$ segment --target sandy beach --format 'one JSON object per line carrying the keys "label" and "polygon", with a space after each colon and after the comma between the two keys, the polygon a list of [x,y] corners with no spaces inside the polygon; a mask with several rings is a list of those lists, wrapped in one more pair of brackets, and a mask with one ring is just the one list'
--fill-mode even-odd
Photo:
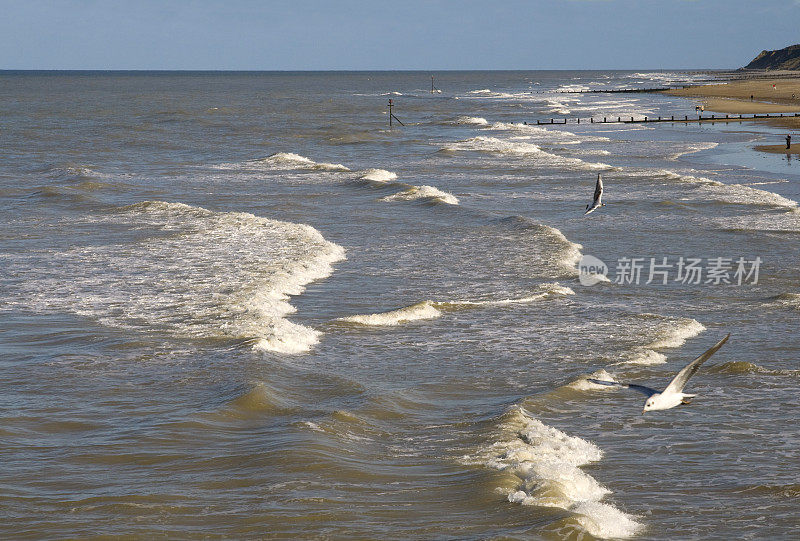
{"label": "sandy beach", "polygon": [[[667,91],[667,94],[686,97],[711,98],[724,98],[728,100],[734,100],[753,105],[760,105],[756,102],[766,102],[772,105],[790,107],[783,111],[800,111],[800,72],[796,78],[735,80],[723,84],[703,85],[693,86],[686,88]],[[742,110],[732,110],[728,112],[742,113],[761,112],[763,110],[744,110],[744,104]],[[775,112],[783,112],[780,110],[775,108]],[[752,95],[753,101],[749,101]]]}
{"label": "sandy beach", "polygon": [[[686,88],[666,91],[666,94],[690,98],[700,98],[706,110],[715,112],[732,114],[800,113],[800,72],[796,78],[756,79],[736,80],[721,84],[691,86]],[[800,153],[800,133],[795,137],[798,142],[792,144],[791,149],[786,149],[784,145],[767,145],[755,147],[759,151],[774,153]],[[794,130],[800,128],[800,118],[793,117],[761,120],[775,126],[788,128]]]}

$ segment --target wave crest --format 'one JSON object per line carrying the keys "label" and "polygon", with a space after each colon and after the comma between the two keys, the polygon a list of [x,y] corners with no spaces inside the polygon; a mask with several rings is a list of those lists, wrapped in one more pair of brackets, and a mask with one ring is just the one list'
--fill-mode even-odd
{"label": "wave crest", "polygon": [[498,440],[489,446],[480,450],[475,455],[465,457],[465,461],[471,464],[478,464],[513,474],[519,479],[518,485],[508,491],[508,501],[515,503],[560,508],[572,513],[576,521],[590,534],[597,537],[625,538],[630,537],[642,530],[642,526],[634,518],[608,503],[600,502],[612,492],[580,468],[603,458],[603,452],[594,444],[578,437],[569,435],[536,419],[520,406],[514,406],[504,417],[499,427]]}
{"label": "wave crest", "polygon": [[[119,244],[90,244],[47,255],[46,262],[30,258],[16,262],[29,268],[30,279],[21,294],[34,309],[72,312],[108,326],[192,338],[228,338],[249,340],[255,348],[282,353],[300,353],[308,350],[319,341],[320,332],[285,319],[296,310],[289,302],[290,296],[302,293],[308,283],[329,276],[333,270],[332,265],[345,257],[344,248],[325,240],[317,230],[306,225],[268,219],[242,212],[217,212],[180,203],[147,201],[116,209],[108,214],[84,218],[87,223],[109,225],[119,236]],[[134,241],[126,241],[134,231]]]}
{"label": "wave crest", "polygon": [[455,196],[449,193],[442,191],[435,187],[426,185],[420,186],[413,186],[403,191],[381,198],[382,201],[402,201],[427,200],[436,203],[443,203],[451,205],[458,205],[459,201]]}

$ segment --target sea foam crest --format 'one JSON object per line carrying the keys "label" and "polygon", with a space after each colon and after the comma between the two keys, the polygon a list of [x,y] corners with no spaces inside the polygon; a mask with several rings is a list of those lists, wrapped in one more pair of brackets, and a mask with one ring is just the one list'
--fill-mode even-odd
{"label": "sea foam crest", "polygon": [[391,326],[414,321],[439,318],[445,312],[474,307],[487,307],[529,303],[541,300],[551,296],[575,295],[574,290],[556,283],[547,283],[538,286],[539,292],[525,297],[496,300],[474,301],[467,300],[445,301],[438,302],[427,300],[406,307],[385,312],[361,315],[355,315],[337,318],[336,321],[372,326]]}
{"label": "sea foam crest", "polygon": [[437,203],[443,203],[451,205],[459,205],[459,200],[453,195],[443,191],[435,187],[426,185],[420,186],[412,186],[407,189],[397,193],[381,198],[382,201],[401,201],[428,200]]}
{"label": "sea foam crest", "polygon": [[344,248],[325,240],[319,232],[310,226],[268,219],[241,212],[217,212],[179,203],[148,201],[121,208],[104,215],[88,218],[87,222],[108,224],[121,231],[137,229],[136,241],[71,248],[51,256],[51,261],[34,266],[27,296],[33,307],[46,310],[70,311],[113,327],[165,333],[181,337],[248,339],[259,349],[284,353],[300,353],[308,350],[319,340],[320,332],[285,319],[296,310],[289,302],[290,296],[302,293],[307,284],[331,274],[333,263],[345,258]]}
{"label": "sea foam crest", "polygon": [[381,169],[371,168],[371,169],[364,170],[360,177],[361,179],[374,182],[389,182],[397,179],[398,177],[396,173],[387,170]]}
{"label": "sea foam crest", "polygon": [[431,301],[424,301],[410,306],[395,310],[379,313],[363,315],[356,315],[339,318],[337,321],[373,326],[391,326],[413,321],[437,318],[441,315],[441,311],[437,309]]}
{"label": "sea foam crest", "polygon": [[489,124],[487,120],[481,117],[461,116],[456,121],[457,124],[474,125],[481,126],[485,126]]}
{"label": "sea foam crest", "polygon": [[656,173],[665,178],[694,185],[697,192],[713,200],[731,204],[752,205],[772,206],[790,209],[797,209],[799,203],[775,193],[740,184],[729,184],[703,177],[688,175],[683,175],[667,170],[661,170]]}
{"label": "sea foam crest", "polygon": [[654,314],[642,314],[637,317],[646,324],[652,322],[654,326],[653,339],[648,344],[636,348],[628,354],[628,359],[617,364],[653,365],[666,363],[667,359],[665,355],[656,350],[681,347],[689,339],[694,337],[705,331],[706,327],[696,320],[689,318],[670,318]]}
{"label": "sea foam crest", "polygon": [[316,170],[335,171],[348,171],[350,169],[341,164],[322,162],[316,162],[306,157],[292,153],[280,152],[255,161],[258,163],[273,166],[277,168],[304,168]]}
{"label": "sea foam crest", "polygon": [[575,436],[570,436],[559,430],[543,423],[518,406],[513,406],[505,416],[499,428],[498,441],[471,456],[465,457],[465,461],[472,464],[479,464],[510,473],[519,478],[519,485],[508,492],[508,501],[525,505],[556,507],[569,511],[577,522],[592,536],[607,538],[627,538],[635,535],[644,528],[634,518],[608,503],[600,502],[612,492],[580,468],[600,460],[604,454],[595,444]]}
{"label": "sea foam crest", "polygon": [[777,305],[791,308],[800,309],[800,294],[796,293],[783,293],[776,296],[771,299],[773,304]]}
{"label": "sea foam crest", "polygon": [[266,157],[254,160],[248,160],[243,162],[223,163],[216,166],[217,169],[232,169],[234,170],[245,169],[304,170],[339,172],[346,172],[351,170],[342,164],[322,162],[316,162],[304,156],[289,152],[279,152]]}
{"label": "sea foam crest", "polygon": [[557,167],[572,167],[577,169],[600,170],[607,170],[613,168],[609,165],[604,163],[593,163],[574,158],[564,157],[544,151],[536,144],[519,141],[511,141],[493,137],[479,136],[462,141],[451,143],[441,149],[447,151],[474,151],[516,155],[540,163]]}

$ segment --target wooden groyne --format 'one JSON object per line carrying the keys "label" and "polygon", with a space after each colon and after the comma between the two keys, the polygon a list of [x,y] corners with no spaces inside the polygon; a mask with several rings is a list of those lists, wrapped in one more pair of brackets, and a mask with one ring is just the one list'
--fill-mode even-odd
{"label": "wooden groyne", "polygon": [[571,90],[541,91],[539,93],[575,94],[598,93],[648,93],[659,92],[689,88],[689,85],[681,85],[683,86],[665,87],[637,88],[615,89],[597,89]]}
{"label": "wooden groyne", "polygon": [[[614,118],[604,117],[596,119],[592,117],[586,119],[576,118],[572,119],[566,118],[561,119],[551,118],[548,120],[536,120],[536,125],[565,124],[570,123],[579,124],[583,123],[600,124],[626,124],[649,123],[678,122],[678,123],[711,122],[732,122],[750,120],[800,117],[800,113],[768,113],[762,114],[714,115],[706,116],[700,115],[693,117],[686,115],[682,118],[679,116],[661,117],[651,118],[646,116],[642,118],[628,117],[618,117]],[[523,124],[534,124],[526,122]]]}

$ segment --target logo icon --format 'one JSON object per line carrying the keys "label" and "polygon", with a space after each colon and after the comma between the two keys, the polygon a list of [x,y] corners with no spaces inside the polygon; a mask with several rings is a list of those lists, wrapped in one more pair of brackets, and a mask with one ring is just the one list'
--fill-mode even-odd
{"label": "logo icon", "polygon": [[608,269],[607,265],[601,260],[591,255],[583,255],[578,263],[579,279],[580,283],[584,286],[591,286],[601,281],[609,281],[607,277]]}

